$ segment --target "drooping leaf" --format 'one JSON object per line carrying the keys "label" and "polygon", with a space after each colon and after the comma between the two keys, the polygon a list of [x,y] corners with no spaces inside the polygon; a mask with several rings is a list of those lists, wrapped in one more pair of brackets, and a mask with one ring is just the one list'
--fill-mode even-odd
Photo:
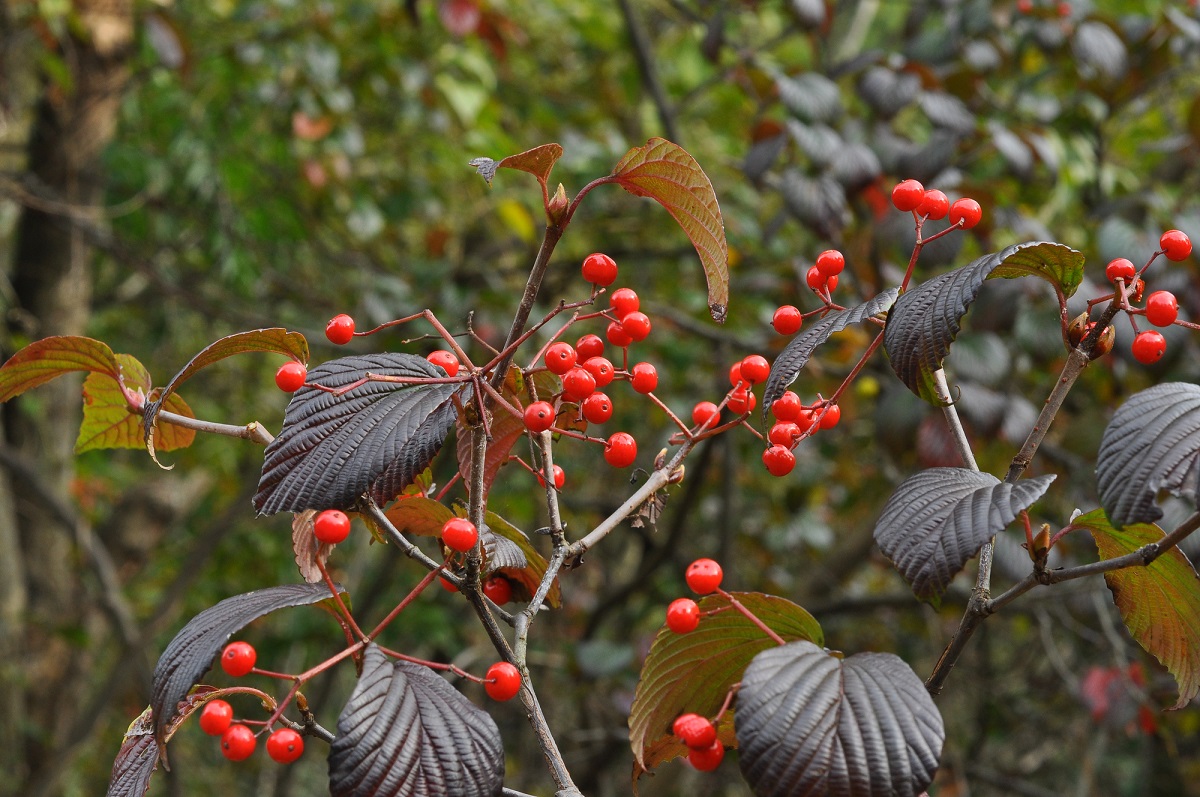
{"label": "drooping leaf", "polygon": [[306,510],[293,515],[292,534],[294,559],[301,575],[307,583],[321,583],[323,579],[318,563],[322,566],[326,564],[335,544],[321,542],[315,537],[314,526],[315,510]]}
{"label": "drooping leaf", "polygon": [[[720,708],[731,686],[740,680],[746,667],[757,654],[777,644],[721,595],[709,595],[698,603],[703,613],[721,610],[714,614],[702,614],[699,626],[688,634],[675,634],[664,625],[657,635],[642,668],[629,718],[630,741],[638,771],[644,771],[686,753],[688,748],[671,732],[671,724],[679,714],[690,711],[711,717]],[[759,593],[733,593],[734,597],[786,641],[804,639],[821,645],[823,636],[820,626],[807,611],[786,599]],[[725,719],[718,727],[719,738],[728,746],[737,746],[731,720]]]}
{"label": "drooping leaf", "polygon": [[53,336],[34,342],[15,353],[0,369],[0,402],[4,402],[66,373],[84,371],[106,374],[115,380],[120,376],[120,367],[112,350],[103,342],[86,337],[74,336]]}
{"label": "drooping leaf", "polygon": [[849,309],[831,312],[819,321],[811,325],[794,337],[774,361],[763,394],[762,411],[764,420],[772,403],[779,398],[796,379],[816,349],[832,335],[851,325],[885,313],[896,300],[898,289],[893,287],[882,292],[866,302]]}
{"label": "drooping leaf", "polygon": [[1097,458],[1097,487],[1101,504],[1114,525],[1119,528],[1131,523],[1154,522],[1163,516],[1155,502],[1158,492],[1166,491],[1196,499],[1200,449],[1200,385],[1176,382],[1159,384],[1134,394],[1118,408],[1103,434]]}
{"label": "drooping leaf", "polygon": [[329,780],[331,797],[433,797],[438,794],[459,797],[495,797],[501,793],[504,775],[504,751],[498,728],[490,716],[469,701],[440,676],[428,668],[405,661],[389,661],[376,645],[369,645],[364,656],[362,674],[337,722],[337,734],[329,753]]}
{"label": "drooping leaf", "polygon": [[[108,374],[93,372],[88,374],[83,386],[83,417],[75,448],[76,454],[95,449],[122,448],[140,449],[144,446],[142,417],[130,411],[128,402],[120,384]],[[129,354],[115,354],[122,371],[125,387],[148,396],[151,392],[150,376],[142,364]],[[196,435],[194,430],[167,423],[158,436],[158,448],[166,452],[190,446]],[[164,406],[167,411],[190,418],[194,417],[192,410],[182,398],[176,394],[169,397]]]}
{"label": "drooping leaf", "polygon": [[[352,509],[365,492],[381,506],[392,499],[428,466],[444,442],[457,414],[452,400],[461,383],[406,383],[368,381],[338,396],[314,387],[303,387],[293,395],[286,411],[282,430],[267,448],[254,505],[260,514],[325,508]],[[348,387],[370,375],[408,379],[445,379],[445,372],[424,358],[405,352],[346,357],[326,362],[308,372],[308,383],[335,389]]]}
{"label": "drooping leaf", "polygon": [[232,635],[255,619],[282,608],[314,604],[329,597],[329,591],[324,584],[277,585],[227,598],[192,618],[175,636],[160,656],[153,675],[151,705],[154,715],[153,721],[154,735],[162,755],[168,726],[178,712],[177,705],[212,665],[215,658]]}
{"label": "drooping leaf", "polygon": [[938,467],[921,471],[900,484],[884,506],[874,531],[875,541],[920,598],[936,602],[954,577],[988,540],[995,536],[1041,496],[1055,477],[1048,475],[1026,479],[1014,484],[1001,482],[990,474],[959,468]]}
{"label": "drooping leaf", "polygon": [[920,679],[904,661],[890,653],[859,653],[842,659],[805,640],[770,648],[757,655],[745,671],[734,712],[740,769],[757,797],[790,797],[794,795],[824,795],[828,797],[916,797],[924,792],[936,773],[945,736],[942,717]]}
{"label": "drooping leaf", "polygon": [[413,496],[396,502],[386,510],[387,517],[399,531],[421,536],[440,537],[442,527],[446,521],[455,517],[455,513],[449,508],[438,501],[420,496]]}
{"label": "drooping leaf", "polygon": [[724,321],[728,303],[728,249],[721,212],[709,178],[692,156],[676,144],[661,138],[651,138],[645,146],[632,148],[614,168],[611,177],[630,193],[654,199],[668,211],[686,233],[699,255],[707,280],[710,313],[717,322]]}
{"label": "drooping leaf", "polygon": [[[527,535],[494,512],[489,511],[485,514],[485,519],[491,533],[498,539],[516,548],[524,559],[524,565],[517,561],[507,549],[493,553],[486,564],[490,572],[495,571],[502,574],[525,590],[522,594],[526,600],[531,598],[547,571],[548,563],[532,544]],[[557,576],[547,592],[546,604],[553,608],[561,607],[561,589]]]}
{"label": "drooping leaf", "polygon": [[148,707],[130,725],[126,731],[119,751],[114,761],[107,792],[107,797],[143,797],[149,787],[151,776],[157,768],[159,756],[159,748],[155,741],[152,714],[152,709]]}
{"label": "drooping leaf", "polygon": [[[1116,605],[1131,636],[1175,677],[1180,693],[1174,709],[1184,708],[1200,691],[1200,578],[1185,554],[1176,546],[1160,555],[1147,566],[1135,566],[1105,573],[1105,578]],[[1091,531],[1103,561],[1134,552],[1145,545],[1159,542],[1164,536],[1162,529],[1151,523],[1132,523],[1120,529],[1110,523],[1103,510],[1098,509],[1074,519],[1073,525]]]}
{"label": "drooping leaf", "polygon": [[930,403],[939,404],[933,374],[940,367],[961,327],[959,322],[977,296],[984,280],[990,277],[1009,278],[1032,275],[1045,279],[1068,297],[1082,281],[1082,255],[1060,244],[1049,242],[1028,242],[1007,247],[999,252],[983,256],[967,265],[935,277],[910,289],[896,300],[889,313],[885,331],[884,346],[893,370],[912,391]]}
{"label": "drooping leaf", "polygon": [[177,387],[201,369],[234,355],[252,352],[280,353],[302,363],[307,363],[309,356],[307,341],[302,334],[279,328],[268,328],[238,333],[224,337],[207,346],[187,363],[166,385],[156,400],[147,402],[143,418],[143,426],[147,448],[153,457],[157,446],[156,416]]}
{"label": "drooping leaf", "polygon": [[[493,413],[489,428],[492,436],[488,446],[484,462],[483,486],[485,495],[489,492],[499,470],[508,463],[513,448],[525,435],[527,430],[522,419],[502,410]],[[502,396],[511,404],[521,408],[533,401],[533,396],[519,368],[512,367],[501,389]],[[456,440],[456,450],[460,475],[469,492],[471,483],[472,435],[465,425],[461,414],[458,419],[458,432]],[[539,371],[530,378],[540,399],[545,399],[561,391],[561,379],[549,371]],[[560,419],[555,425],[563,425]]]}

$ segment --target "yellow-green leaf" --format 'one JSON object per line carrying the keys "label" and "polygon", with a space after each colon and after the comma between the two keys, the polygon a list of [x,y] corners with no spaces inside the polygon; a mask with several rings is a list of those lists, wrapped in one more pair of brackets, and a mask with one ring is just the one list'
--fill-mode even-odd
{"label": "yellow-green leaf", "polygon": [[[120,384],[108,373],[93,372],[88,374],[83,386],[83,418],[75,448],[76,453],[97,449],[126,448],[141,448],[143,444],[142,416],[131,412]],[[136,358],[126,354],[115,354],[126,388],[148,394],[151,386],[150,376],[144,367]],[[167,423],[161,425],[157,439],[159,450],[170,451],[190,446],[196,436],[194,430]],[[181,397],[172,394],[164,404],[163,409],[187,417],[194,417],[192,410]]]}
{"label": "yellow-green leaf", "polygon": [[0,402],[4,402],[66,373],[81,371],[105,374],[115,380],[119,378],[120,369],[115,356],[107,344],[90,338],[77,336],[53,336],[30,344],[13,355],[0,369]]}

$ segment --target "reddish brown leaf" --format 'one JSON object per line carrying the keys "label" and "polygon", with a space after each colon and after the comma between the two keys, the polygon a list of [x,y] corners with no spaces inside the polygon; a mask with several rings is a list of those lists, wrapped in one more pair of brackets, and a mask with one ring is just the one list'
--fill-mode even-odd
{"label": "reddish brown leaf", "polygon": [[505,157],[496,165],[500,168],[511,168],[529,173],[537,177],[540,182],[545,183],[555,163],[563,155],[563,149],[558,143],[551,143],[542,145],[518,154]]}
{"label": "reddish brown leaf", "polygon": [[[92,372],[88,374],[83,386],[83,418],[75,448],[77,453],[95,449],[122,448],[138,449],[144,445],[141,416],[130,411],[128,402],[120,384],[107,373]],[[148,395],[151,391],[150,376],[142,364],[129,354],[116,354],[126,388]],[[159,450],[170,451],[187,447],[193,442],[196,434],[194,430],[168,423],[164,424],[158,436]],[[185,401],[177,395],[171,395],[163,407],[170,412],[191,418],[195,415]]]}
{"label": "reddish brown leaf", "polygon": [[301,575],[309,583],[318,583],[324,579],[317,564],[325,565],[334,546],[333,544],[320,542],[315,538],[313,521],[317,511],[312,509],[295,513],[292,525],[292,533],[294,558]]}
{"label": "reddish brown leaf", "polygon": [[120,368],[114,354],[105,343],[90,338],[77,336],[55,336],[34,342],[14,354],[0,369],[0,402],[4,402],[30,389],[69,372],[84,371],[106,374],[115,379],[120,378]]}

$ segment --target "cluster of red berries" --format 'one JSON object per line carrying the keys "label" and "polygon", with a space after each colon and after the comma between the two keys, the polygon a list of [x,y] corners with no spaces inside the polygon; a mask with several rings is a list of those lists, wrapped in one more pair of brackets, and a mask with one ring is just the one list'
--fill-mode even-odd
{"label": "cluster of red berries", "polygon": [[[703,558],[691,563],[685,573],[685,579],[690,589],[698,595],[706,595],[718,590],[723,577],[723,571],[719,563],[711,559]],[[669,604],[666,614],[666,624],[671,631],[678,634],[689,633],[699,625],[700,611],[697,603],[692,598],[679,598]]]}
{"label": "cluster of red berries", "polygon": [[[1135,265],[1127,258],[1117,258],[1108,263],[1105,270],[1106,278],[1115,285],[1124,286],[1128,298],[1133,302],[1141,301],[1146,286],[1141,274],[1150,263],[1139,272]],[[1170,291],[1160,290],[1148,294],[1142,313],[1151,324],[1158,327],[1167,327],[1177,322],[1179,309],[1177,298]],[[1156,330],[1145,330],[1137,332],[1131,347],[1133,357],[1142,364],[1151,364],[1161,359],[1167,350],[1164,336]],[[1169,260],[1177,262],[1185,259],[1192,254],[1192,244],[1188,234],[1175,229],[1164,232],[1160,237],[1160,250],[1154,256],[1162,254]]]}
{"label": "cluster of red berries", "polygon": [[[205,704],[199,716],[199,725],[206,734],[220,737],[220,747],[223,755],[229,760],[240,761],[249,757],[257,747],[257,736],[246,724],[234,721],[233,707],[226,700],[212,699]],[[303,736],[291,728],[279,728],[268,736],[266,746],[268,754],[275,761],[285,764],[292,763],[302,755],[304,748]],[[257,656],[254,647],[245,641],[235,641],[225,647],[220,657],[220,666],[225,673],[234,677],[242,677],[253,671]]]}
{"label": "cluster of red berries", "polygon": [[767,435],[769,446],[764,452],[762,459],[765,467],[773,476],[784,476],[791,472],[795,465],[793,450],[799,442],[821,430],[827,430],[836,427],[840,421],[841,409],[838,404],[819,399],[810,405],[803,405],[797,393],[788,390],[773,402],[770,409],[776,420]]}
{"label": "cluster of red berries", "polygon": [[827,296],[835,290],[838,284],[839,276],[844,269],[845,263],[844,255],[840,251],[831,249],[819,254],[814,264],[806,273],[806,283],[811,290]]}
{"label": "cluster of red berries", "polygon": [[891,196],[893,205],[899,210],[907,212],[912,211],[915,216],[938,220],[948,216],[951,224],[966,229],[974,228],[982,219],[982,209],[976,200],[966,197],[955,200],[952,204],[942,191],[935,189],[925,189],[921,183],[914,179],[907,179],[900,182],[893,188]]}
{"label": "cluster of red berries", "polygon": [[679,716],[672,725],[673,733],[688,746],[688,760],[695,769],[702,771],[711,771],[717,768],[724,758],[725,750],[718,738],[715,725],[706,718],[694,713],[686,713]]}

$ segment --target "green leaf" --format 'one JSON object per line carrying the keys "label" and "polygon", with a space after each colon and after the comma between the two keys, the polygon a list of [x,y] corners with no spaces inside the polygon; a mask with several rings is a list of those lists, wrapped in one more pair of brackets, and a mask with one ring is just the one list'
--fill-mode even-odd
{"label": "green leaf", "polygon": [[723,322],[727,311],[728,299],[728,248],[721,214],[715,193],[707,176],[692,156],[676,144],[661,138],[651,138],[645,146],[632,148],[616,166],[611,177],[630,193],[654,199],[668,211],[688,236],[700,257],[707,278],[710,312],[716,321]]}
{"label": "green leaf", "polygon": [[[671,731],[671,723],[681,713],[692,712],[711,717],[720,709],[731,686],[739,681],[752,658],[777,644],[721,595],[710,595],[698,602],[702,613],[699,626],[688,634],[675,634],[664,625],[657,634],[641,672],[629,718],[630,740],[638,773],[687,753],[687,747]],[[780,597],[757,593],[732,593],[735,598],[786,641],[804,640],[823,645],[823,633],[817,621],[801,607]],[[718,723],[718,736],[726,746],[737,747],[731,712]]]}
{"label": "green leaf", "polygon": [[[141,416],[131,412],[121,385],[107,373],[92,372],[88,375],[83,386],[83,418],[75,448],[76,453],[97,449],[126,448],[140,449],[144,444]],[[151,389],[150,377],[144,366],[130,354],[116,354],[126,388],[149,394]],[[194,430],[166,423],[158,435],[159,450],[170,451],[188,447],[196,437]],[[191,418],[195,416],[185,401],[177,395],[171,395],[163,405],[167,411]]]}
{"label": "green leaf", "polygon": [[[525,588],[529,598],[533,595],[545,574],[548,566],[546,561],[533,545],[526,534],[490,510],[485,516],[485,521],[492,532],[499,537],[510,541],[520,548],[526,559],[526,567],[522,568],[501,567],[496,570]],[[561,588],[556,577],[547,594],[546,603],[554,609],[561,606]]]}
{"label": "green leaf", "polygon": [[120,368],[112,351],[105,343],[90,338],[77,336],[53,336],[30,344],[13,355],[0,369],[0,402],[4,402],[64,374],[77,371],[85,371],[106,374],[115,380],[120,378]]}
{"label": "green leaf", "polygon": [[[1174,546],[1145,567],[1135,566],[1105,573],[1105,579],[1124,622],[1133,638],[1159,661],[1176,679],[1180,695],[1173,709],[1184,708],[1200,691],[1200,578],[1184,553]],[[1148,544],[1160,541],[1165,534],[1156,524],[1135,523],[1118,530],[1110,522],[1101,508],[1074,519],[1073,525],[1091,532],[1103,561],[1131,553]]]}
{"label": "green leaf", "polygon": [[1024,276],[1036,276],[1049,282],[1066,297],[1072,297],[1083,281],[1085,257],[1082,253],[1062,244],[1051,242],[1041,242],[1022,245],[1006,257],[991,272],[987,278],[1014,278]]}
{"label": "green leaf", "polygon": [[455,516],[454,512],[440,502],[426,497],[416,496],[403,498],[388,508],[385,514],[398,530],[420,536],[438,537],[445,522]]}

